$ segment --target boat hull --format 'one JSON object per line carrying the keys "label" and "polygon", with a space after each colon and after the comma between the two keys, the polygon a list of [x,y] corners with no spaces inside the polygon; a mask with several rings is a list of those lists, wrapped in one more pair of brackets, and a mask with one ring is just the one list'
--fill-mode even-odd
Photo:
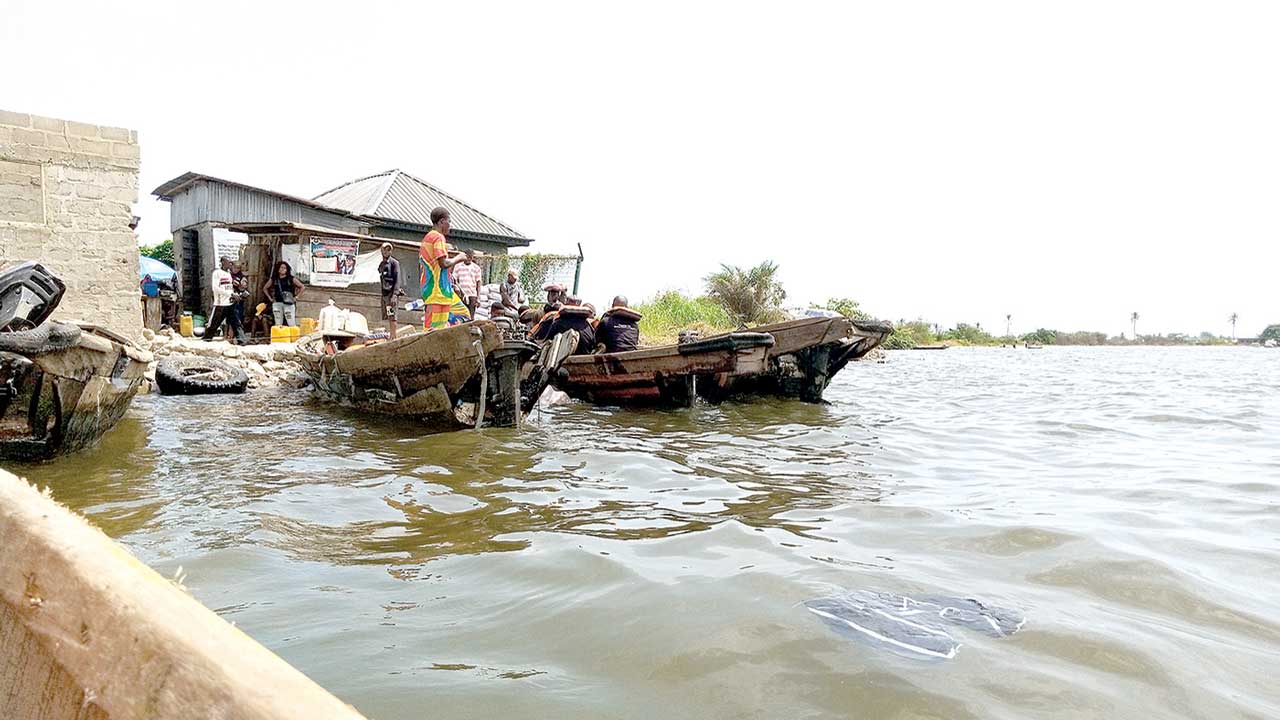
{"label": "boat hull", "polygon": [[139,349],[128,339],[92,325],[81,325],[81,334],[72,347],[29,354],[0,351],[0,460],[37,461],[80,450],[92,445],[123,416],[145,379],[146,368],[151,359],[150,353]]}
{"label": "boat hull", "polygon": [[317,336],[298,343],[299,364],[312,381],[313,393],[320,399],[380,414],[415,418],[448,427],[458,423],[453,416],[454,401],[466,383],[479,374],[486,358],[503,343],[499,331],[492,322],[476,322],[408,336],[381,343],[328,354],[323,351],[323,339]]}
{"label": "boat hull", "polygon": [[603,405],[661,405],[684,407],[692,405],[696,396],[696,379],[703,376],[760,374],[767,366],[767,353],[774,341],[767,333],[733,333],[688,343],[661,346],[626,352],[571,356],[564,361],[552,385],[576,399]]}
{"label": "boat hull", "polygon": [[884,342],[892,330],[892,324],[880,321],[857,321],[842,317],[832,318],[819,317],[802,319],[750,328],[752,332],[767,333],[775,339],[768,351],[765,366],[761,371],[722,373],[700,377],[697,385],[699,394],[708,400],[719,401],[738,395],[761,394],[795,398],[814,403],[820,402],[832,378],[850,362],[862,357]]}
{"label": "boat hull", "polygon": [[568,341],[560,340],[542,346],[502,332],[494,322],[478,321],[329,355],[321,352],[322,344],[315,339],[299,344],[299,358],[313,385],[314,394],[324,400],[383,415],[414,418],[433,430],[444,431],[484,425],[507,427],[518,426],[576,340],[576,333],[569,333]]}

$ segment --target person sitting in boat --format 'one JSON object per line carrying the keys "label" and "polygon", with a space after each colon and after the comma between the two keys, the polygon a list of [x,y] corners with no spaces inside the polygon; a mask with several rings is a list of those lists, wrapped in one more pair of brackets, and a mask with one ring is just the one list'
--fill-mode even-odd
{"label": "person sitting in boat", "polygon": [[518,316],[523,310],[529,307],[522,289],[519,284],[516,270],[508,270],[506,281],[499,286],[500,299],[503,305]]}
{"label": "person sitting in boat", "polygon": [[533,340],[542,341],[553,337],[560,333],[570,330],[578,331],[578,342],[573,354],[590,354],[596,347],[596,332],[593,324],[594,316],[594,309],[587,305],[576,304],[563,306],[549,323],[544,319],[537,329],[541,332],[541,337],[534,335]]}
{"label": "person sitting in boat", "polygon": [[437,207],[431,211],[432,230],[425,235],[420,245],[419,256],[421,275],[421,292],[424,305],[424,330],[428,331],[443,328],[455,323],[452,318],[464,315],[469,320],[471,315],[462,304],[462,313],[456,313],[456,306],[461,305],[452,286],[449,270],[455,265],[463,261],[465,256],[458,254],[451,255],[446,240],[450,227],[450,215],[445,207]]}
{"label": "person sitting in boat", "polygon": [[492,319],[506,318],[514,321],[518,319],[518,315],[507,307],[502,301],[496,301],[491,304],[489,311],[489,318]]}
{"label": "person sitting in boat", "polygon": [[596,338],[601,352],[609,353],[630,351],[637,349],[640,337],[638,323],[642,315],[629,307],[626,296],[616,296],[613,300],[611,308],[602,315],[596,327]]}
{"label": "person sitting in boat", "polygon": [[544,315],[557,310],[562,306],[566,291],[565,287],[559,284],[553,283],[544,287],[547,297],[542,311]]}

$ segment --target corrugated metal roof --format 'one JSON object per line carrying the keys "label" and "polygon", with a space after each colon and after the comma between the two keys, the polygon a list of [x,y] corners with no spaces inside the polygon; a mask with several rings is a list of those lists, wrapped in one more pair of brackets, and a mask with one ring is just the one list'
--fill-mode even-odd
{"label": "corrugated metal roof", "polygon": [[528,238],[511,227],[420,179],[397,169],[354,180],[316,196],[312,201],[334,208],[361,215],[427,227],[431,226],[430,213],[436,206],[449,209],[452,229],[521,241],[527,245]]}

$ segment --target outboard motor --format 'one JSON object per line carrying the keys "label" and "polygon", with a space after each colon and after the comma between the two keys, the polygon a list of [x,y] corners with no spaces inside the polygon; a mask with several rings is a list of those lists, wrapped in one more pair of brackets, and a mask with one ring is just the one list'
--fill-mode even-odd
{"label": "outboard motor", "polygon": [[40,264],[35,262],[24,262],[0,273],[0,332],[31,329],[41,325],[57,307],[65,292],[65,283]]}

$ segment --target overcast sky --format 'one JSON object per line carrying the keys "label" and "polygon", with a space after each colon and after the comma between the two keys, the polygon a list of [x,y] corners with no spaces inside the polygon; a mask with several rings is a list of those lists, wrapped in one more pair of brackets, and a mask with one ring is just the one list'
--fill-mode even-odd
{"label": "overcast sky", "polygon": [[1280,319],[1280,5],[1274,2],[1030,2],[662,3],[296,3],[77,2],[0,0],[0,108],[138,129],[142,149],[141,240],[155,242],[168,234],[168,207],[148,195],[160,183],[189,170],[308,197],[355,177],[397,167],[431,182],[537,239],[535,251],[585,251],[583,294],[598,305],[619,291],[639,300],[665,288],[701,290],[701,278],[723,262],[746,266],[772,258],[795,304],[852,296],[876,316],[1002,327],[1012,312],[1015,332],[1042,327],[1126,332],[1134,310],[1142,332],[1229,332],[1227,315],[1238,311],[1244,336]]}

